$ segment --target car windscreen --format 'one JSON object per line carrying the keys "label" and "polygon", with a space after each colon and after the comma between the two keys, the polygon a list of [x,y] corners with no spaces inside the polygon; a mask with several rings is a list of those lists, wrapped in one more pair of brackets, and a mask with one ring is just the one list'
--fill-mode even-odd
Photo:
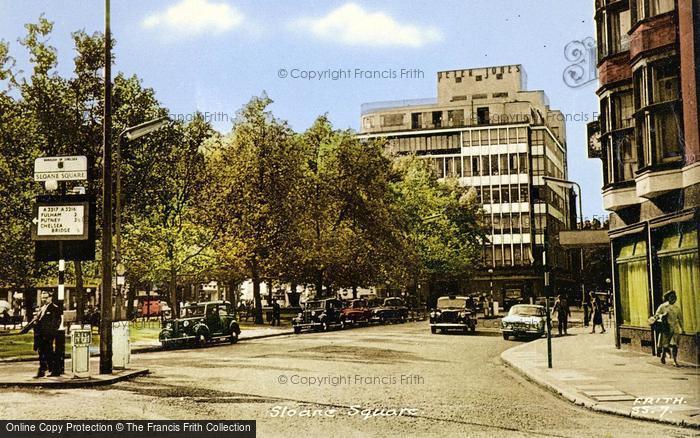
{"label": "car windscreen", "polygon": [[308,301],[310,302],[306,302],[305,307],[307,310],[314,309],[319,309],[323,308],[322,303],[323,302],[317,301]]}
{"label": "car windscreen", "polygon": [[352,302],[352,308],[363,308],[367,307],[367,302],[364,300],[357,300]]}
{"label": "car windscreen", "polygon": [[385,306],[402,306],[403,304],[402,300],[396,299],[386,299],[384,303]]}
{"label": "car windscreen", "polygon": [[508,316],[514,315],[521,316],[544,316],[544,310],[538,307],[528,306],[515,306],[510,309]]}
{"label": "car windscreen", "polygon": [[437,303],[437,307],[441,309],[452,308],[461,308],[465,307],[466,301],[465,299],[453,298],[444,297],[438,299]]}
{"label": "car windscreen", "polygon": [[184,312],[184,317],[192,317],[203,316],[205,311],[205,307],[203,306],[192,306],[190,307],[185,307]]}

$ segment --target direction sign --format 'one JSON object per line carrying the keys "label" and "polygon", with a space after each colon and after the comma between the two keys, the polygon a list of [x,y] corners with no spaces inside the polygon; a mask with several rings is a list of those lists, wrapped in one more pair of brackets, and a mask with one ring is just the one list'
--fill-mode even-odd
{"label": "direction sign", "polygon": [[63,156],[61,157],[41,157],[36,159],[34,165],[34,180],[39,181],[54,180],[58,181],[77,180],[87,180],[87,158],[84,156]]}
{"label": "direction sign", "polygon": [[37,205],[35,209],[35,215],[32,221],[32,238],[35,240],[83,240],[88,238],[88,213],[89,207],[87,203],[75,203],[67,204]]}

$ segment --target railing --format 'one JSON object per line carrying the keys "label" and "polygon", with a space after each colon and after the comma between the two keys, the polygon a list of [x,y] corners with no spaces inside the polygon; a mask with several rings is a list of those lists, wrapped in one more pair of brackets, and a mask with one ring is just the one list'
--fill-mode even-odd
{"label": "railing", "polygon": [[384,109],[399,108],[403,107],[433,105],[437,103],[437,98],[421,98],[417,99],[396,100],[386,101],[382,101],[365,103],[361,105],[361,114],[363,115],[370,112],[373,112]]}

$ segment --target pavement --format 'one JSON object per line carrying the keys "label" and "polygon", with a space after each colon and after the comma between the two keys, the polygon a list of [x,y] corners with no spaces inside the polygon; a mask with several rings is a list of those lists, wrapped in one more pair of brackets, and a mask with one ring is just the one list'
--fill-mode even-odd
{"label": "pavement", "polygon": [[700,373],[697,366],[683,364],[676,369],[668,359],[666,365],[662,365],[659,358],[647,354],[615,349],[612,329],[604,333],[589,334],[589,327],[570,327],[568,336],[552,337],[552,369],[547,368],[547,344],[545,338],[523,344],[507,350],[501,354],[502,360],[529,380],[554,392],[577,405],[601,412],[681,426],[700,427]]}
{"label": "pavement", "polygon": [[[89,387],[107,385],[148,374],[148,369],[135,367],[119,370],[115,369],[111,375],[98,374],[99,368],[99,350],[94,346],[90,348],[91,352],[90,375],[86,378],[74,378],[70,372],[70,351],[66,355],[66,374],[56,377],[33,378],[37,371],[38,365],[38,358],[9,358],[0,360],[0,388],[7,387],[39,387],[66,388]],[[266,327],[246,330],[242,330],[239,341],[258,339],[284,335],[293,334],[293,330],[289,328]],[[158,341],[140,341],[132,343],[131,353],[135,354],[158,351],[162,350],[161,345]]]}

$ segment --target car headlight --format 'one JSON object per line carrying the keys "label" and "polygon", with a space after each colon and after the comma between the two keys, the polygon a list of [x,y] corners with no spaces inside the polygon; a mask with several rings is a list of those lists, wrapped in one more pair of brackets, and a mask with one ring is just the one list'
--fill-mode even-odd
{"label": "car headlight", "polygon": [[304,317],[303,316],[303,313],[301,312],[299,313],[298,313],[297,317],[300,318]]}
{"label": "car headlight", "polygon": [[466,312],[460,312],[459,315],[460,318],[466,318],[468,315],[468,313]]}
{"label": "car headlight", "polygon": [[438,314],[434,311],[433,311],[431,312],[430,313],[430,317],[433,318]]}
{"label": "car headlight", "polygon": [[188,327],[189,325],[189,321],[184,321],[183,324],[184,327]]}
{"label": "car headlight", "polygon": [[165,327],[167,329],[171,329],[172,327],[172,323],[167,323]]}

